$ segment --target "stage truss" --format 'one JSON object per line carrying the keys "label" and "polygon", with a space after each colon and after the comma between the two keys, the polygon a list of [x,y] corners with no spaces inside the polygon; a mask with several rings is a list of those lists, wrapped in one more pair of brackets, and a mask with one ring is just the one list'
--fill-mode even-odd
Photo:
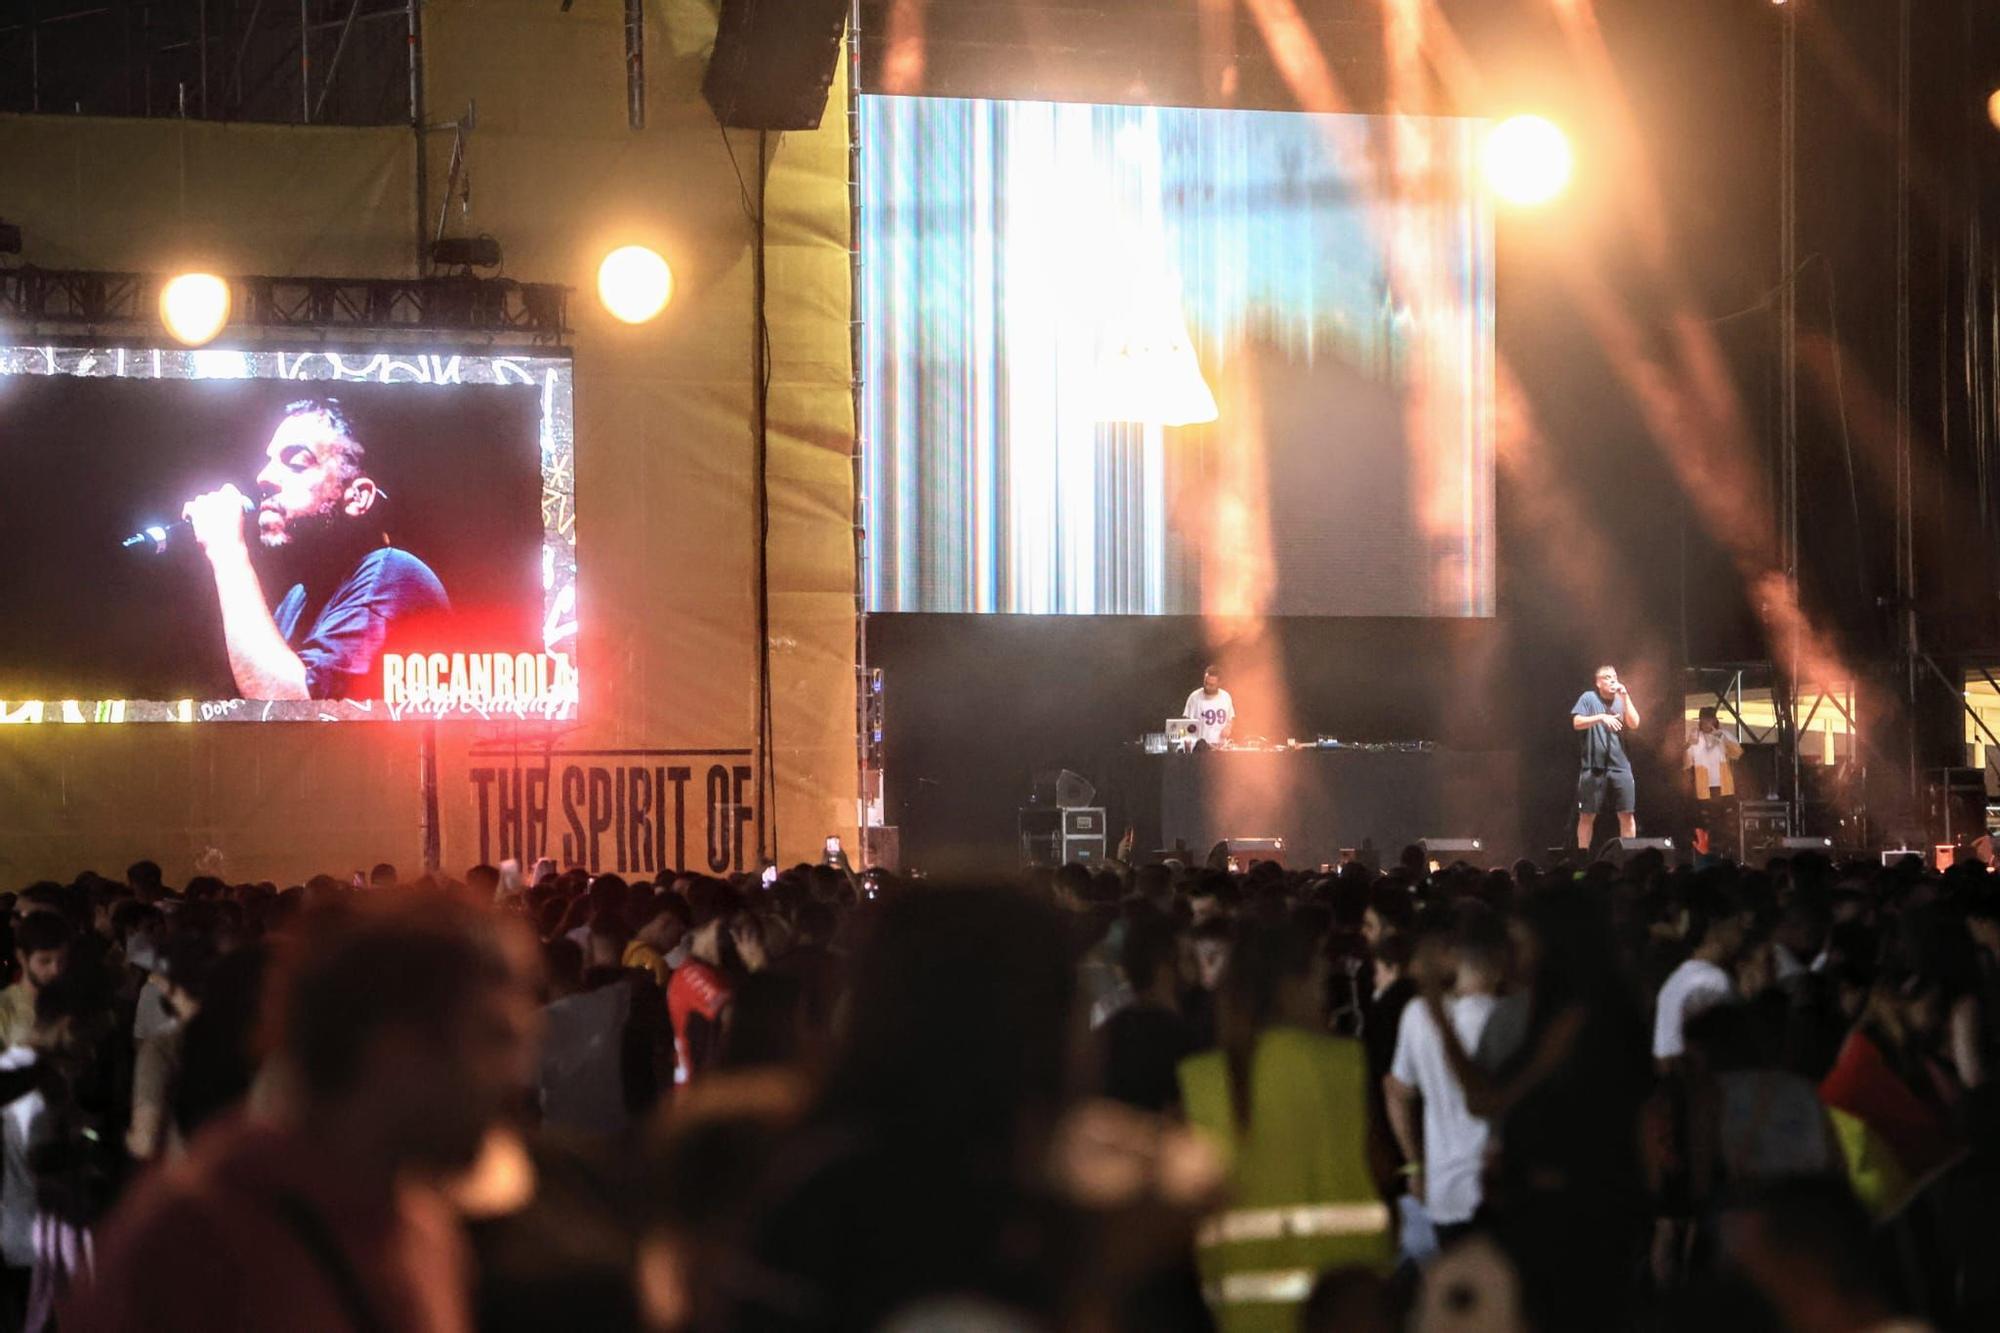
{"label": "stage truss", "polygon": [[[378,342],[383,335],[413,335],[480,344],[516,343],[542,347],[560,347],[567,333],[568,287],[457,274],[419,278],[231,277],[232,313],[223,341],[244,337],[287,342],[362,337]],[[80,332],[128,339],[135,335],[159,337],[158,298],[167,275],[63,269],[0,268],[0,329],[33,337],[49,334],[71,339]]]}

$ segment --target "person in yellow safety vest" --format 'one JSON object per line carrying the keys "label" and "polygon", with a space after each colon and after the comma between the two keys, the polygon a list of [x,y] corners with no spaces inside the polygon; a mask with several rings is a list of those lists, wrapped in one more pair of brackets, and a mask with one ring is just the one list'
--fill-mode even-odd
{"label": "person in yellow safety vest", "polygon": [[1328,1269],[1355,1264],[1387,1268],[1395,1257],[1391,1211],[1377,1194],[1370,1168],[1366,1055],[1358,1041],[1325,1035],[1320,1015],[1324,967],[1312,940],[1282,924],[1251,924],[1242,929],[1230,953],[1220,1012],[1221,1049],[1189,1057],[1178,1068],[1184,1109],[1190,1123],[1210,1137],[1226,1161],[1231,1206],[1205,1219],[1197,1234],[1198,1264],[1205,1293],[1223,1333],[1291,1333],[1317,1278]]}

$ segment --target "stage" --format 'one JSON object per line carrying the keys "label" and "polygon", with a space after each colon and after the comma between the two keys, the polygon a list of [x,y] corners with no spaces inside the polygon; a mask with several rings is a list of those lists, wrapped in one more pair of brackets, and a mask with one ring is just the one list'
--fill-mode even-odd
{"label": "stage", "polygon": [[1228,749],[1164,755],[1132,753],[1121,770],[1138,849],[1185,848],[1199,860],[1216,842],[1282,838],[1283,850],[1264,854],[1295,868],[1333,862],[1367,842],[1390,860],[1407,844],[1426,838],[1476,838],[1498,852],[1518,846],[1514,772],[1516,757],[1512,752],[1348,747],[1338,749],[1244,750]]}

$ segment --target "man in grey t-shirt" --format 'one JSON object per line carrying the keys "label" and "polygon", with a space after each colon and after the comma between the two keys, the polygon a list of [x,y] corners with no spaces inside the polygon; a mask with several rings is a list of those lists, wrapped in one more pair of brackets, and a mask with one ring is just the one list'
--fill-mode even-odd
{"label": "man in grey t-shirt", "polygon": [[1580,741],[1577,842],[1580,851],[1589,852],[1596,817],[1610,796],[1618,816],[1620,838],[1636,837],[1636,786],[1630,762],[1623,746],[1623,732],[1639,727],[1641,718],[1614,666],[1606,664],[1596,671],[1593,688],[1582,695],[1572,709],[1572,726]]}

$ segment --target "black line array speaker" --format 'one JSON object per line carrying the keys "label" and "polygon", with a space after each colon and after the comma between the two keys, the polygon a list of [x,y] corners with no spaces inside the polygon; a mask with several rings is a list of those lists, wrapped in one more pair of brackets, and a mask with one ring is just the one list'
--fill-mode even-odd
{"label": "black line array speaker", "polygon": [[818,128],[825,110],[848,10],[848,0],[722,0],[715,46],[703,81],[703,94],[724,127],[779,131]]}

